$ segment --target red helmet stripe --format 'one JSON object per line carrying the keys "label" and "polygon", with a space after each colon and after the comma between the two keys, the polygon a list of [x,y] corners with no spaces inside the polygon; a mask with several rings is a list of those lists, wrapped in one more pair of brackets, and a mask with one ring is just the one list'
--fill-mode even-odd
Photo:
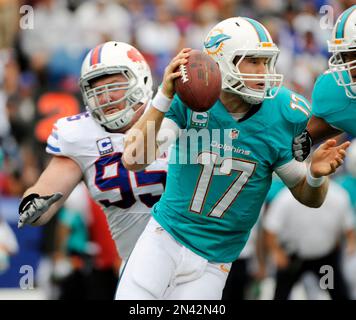
{"label": "red helmet stripe", "polygon": [[90,63],[90,65],[94,65],[100,63],[101,57],[101,53],[103,45],[104,44],[102,44],[97,46],[92,50],[91,54]]}

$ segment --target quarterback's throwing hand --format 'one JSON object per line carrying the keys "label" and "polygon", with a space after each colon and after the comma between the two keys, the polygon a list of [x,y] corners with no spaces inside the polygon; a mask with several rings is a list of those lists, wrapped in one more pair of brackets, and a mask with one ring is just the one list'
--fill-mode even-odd
{"label": "quarterback's throwing hand", "polygon": [[42,197],[37,194],[31,194],[25,197],[22,201],[19,208],[19,215],[20,215],[18,223],[18,228],[22,227],[26,224],[31,224],[40,218],[42,214],[43,214],[49,209],[52,204],[56,202],[61,198],[62,198],[63,194],[58,192],[48,196],[42,196]]}
{"label": "quarterback's throwing hand", "polygon": [[336,146],[336,140],[330,139],[324,143],[313,153],[312,158],[311,165],[310,169],[313,176],[317,178],[322,176],[326,176],[331,174],[335,172],[337,168],[343,164],[343,160],[346,154],[346,150],[350,145],[349,141],[345,142],[338,146]]}

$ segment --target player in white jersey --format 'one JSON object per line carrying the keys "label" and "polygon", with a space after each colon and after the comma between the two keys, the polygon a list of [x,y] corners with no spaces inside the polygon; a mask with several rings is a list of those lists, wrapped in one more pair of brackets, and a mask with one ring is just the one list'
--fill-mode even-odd
{"label": "player in white jersey", "polygon": [[54,156],[36,183],[25,192],[19,210],[19,228],[26,224],[41,225],[47,222],[58,210],[77,184],[82,180],[85,182],[91,195],[102,207],[107,216],[112,236],[116,243],[120,256],[126,260],[139,236],[145,227],[150,216],[150,209],[159,199],[164,189],[167,163],[164,158],[159,159],[144,171],[135,173],[127,171],[122,164],[121,158],[125,133],[139,118],[150,103],[152,92],[152,80],[149,66],[136,48],[124,43],[111,41],[93,48],[83,61],[80,82],[83,99],[87,106],[88,112],[58,120],[48,138],[46,151]]}

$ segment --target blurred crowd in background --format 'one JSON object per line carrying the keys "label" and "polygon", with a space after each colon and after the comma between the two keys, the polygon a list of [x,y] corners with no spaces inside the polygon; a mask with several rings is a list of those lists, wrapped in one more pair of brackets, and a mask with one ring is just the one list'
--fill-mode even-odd
{"label": "blurred crowd in background", "polygon": [[[63,212],[47,226],[43,228],[37,242],[21,244],[21,231],[16,231],[17,209],[18,202],[24,191],[36,181],[48,160],[45,150],[45,143],[54,123],[58,118],[75,114],[85,110],[80,94],[78,83],[82,61],[87,52],[98,44],[110,40],[127,42],[138,48],[144,55],[152,70],[155,89],[160,83],[165,67],[182,47],[202,49],[204,39],[210,29],[221,20],[234,16],[247,16],[263,23],[270,32],[281,51],[277,65],[277,70],[285,76],[285,85],[310,99],[315,79],[327,69],[328,52],[327,45],[332,26],[342,11],[354,4],[354,0],[205,0],[42,0],[24,1],[0,0],[0,215],[4,221],[8,220],[19,238],[20,246],[13,253],[39,245],[41,265],[37,269],[49,270],[47,278],[65,279],[74,270],[82,270],[68,283],[61,282],[61,292],[54,294],[53,288],[48,291],[48,298],[57,298],[70,292],[74,297],[77,293],[71,283],[83,284],[88,298],[101,294],[102,298],[109,296],[115,286],[120,259],[116,254],[102,214],[97,214],[100,209],[89,200],[85,190],[79,190],[74,201],[66,205]],[[92,292],[87,283],[94,289],[107,283],[108,292]],[[325,19],[324,5],[332,6],[331,19]],[[62,257],[70,252],[71,262],[69,267]],[[86,205],[79,207],[71,204],[83,203],[82,198],[88,199]],[[33,9],[33,22],[29,15],[27,4]],[[107,273],[93,276],[93,270]],[[83,273],[83,266],[89,266],[91,270]],[[328,23],[321,26],[321,19]],[[41,276],[44,283],[47,276]],[[0,269],[0,288],[2,278]]]}

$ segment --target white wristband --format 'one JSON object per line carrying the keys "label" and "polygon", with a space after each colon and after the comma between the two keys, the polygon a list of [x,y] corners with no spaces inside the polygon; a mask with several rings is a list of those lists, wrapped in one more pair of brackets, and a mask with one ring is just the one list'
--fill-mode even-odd
{"label": "white wristband", "polygon": [[158,110],[164,113],[165,113],[169,110],[171,103],[172,99],[166,97],[162,92],[160,88],[152,101],[152,106]]}
{"label": "white wristband", "polygon": [[307,170],[306,180],[309,185],[314,188],[319,187],[325,182],[326,178],[327,177],[323,176],[318,178],[313,177],[310,170],[310,165],[309,163]]}

